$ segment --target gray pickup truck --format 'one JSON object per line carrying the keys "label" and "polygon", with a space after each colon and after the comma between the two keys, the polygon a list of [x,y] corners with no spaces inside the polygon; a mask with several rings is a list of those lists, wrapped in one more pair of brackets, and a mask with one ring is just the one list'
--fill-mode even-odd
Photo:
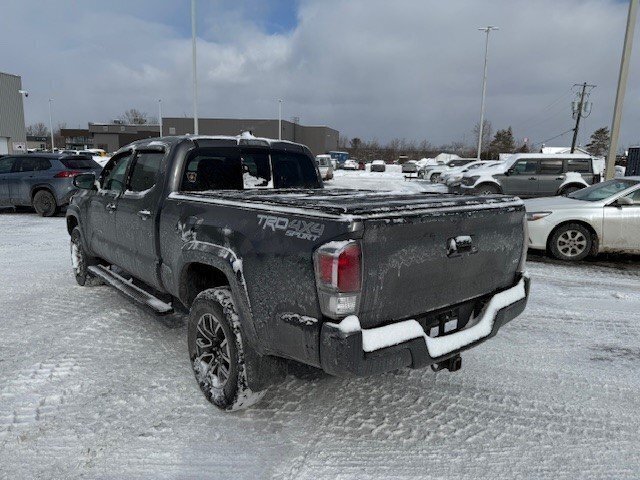
{"label": "gray pickup truck", "polygon": [[267,387],[283,379],[292,361],[315,367],[337,376],[363,376],[405,367],[459,370],[461,352],[495,335],[500,327],[524,311],[530,284],[524,270],[527,240],[523,202],[508,196],[479,197],[324,189],[314,158],[306,147],[288,142],[256,138],[247,134],[237,137],[180,136],[138,141],[120,150],[111,159],[97,179],[92,173],[74,177],[80,192],[74,196],[66,213],[75,277],[80,285],[106,283],[161,315],[180,308],[189,310],[188,335],[189,358],[198,383],[208,400],[223,410],[241,409],[258,401]]}

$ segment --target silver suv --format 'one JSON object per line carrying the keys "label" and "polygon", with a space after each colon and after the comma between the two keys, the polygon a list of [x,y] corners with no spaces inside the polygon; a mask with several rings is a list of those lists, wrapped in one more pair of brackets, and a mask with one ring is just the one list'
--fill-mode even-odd
{"label": "silver suv", "polygon": [[505,163],[504,168],[489,170],[478,170],[466,173],[456,191],[462,193],[485,194],[508,194],[523,197],[539,197],[559,195],[565,195],[600,181],[601,176],[596,166],[597,159],[586,155],[532,154],[514,154]]}
{"label": "silver suv", "polygon": [[72,195],[76,190],[73,184],[73,177],[80,173],[89,173],[93,172],[98,176],[102,169],[92,158],[77,155],[47,154],[23,154],[14,156],[8,155],[0,158],[0,206],[33,207],[40,216],[54,216],[62,206],[68,204]]}

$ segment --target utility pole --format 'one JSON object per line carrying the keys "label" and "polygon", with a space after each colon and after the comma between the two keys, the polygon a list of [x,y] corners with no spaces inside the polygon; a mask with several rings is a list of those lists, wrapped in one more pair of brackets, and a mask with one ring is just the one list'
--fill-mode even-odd
{"label": "utility pole", "polygon": [[283,100],[282,99],[278,99],[279,106],[278,125],[278,140],[282,140],[282,104]]}
{"label": "utility pole", "polygon": [[52,105],[53,99],[49,97],[49,124],[50,128],[51,144],[51,148],[52,154],[54,151],[54,136],[52,120]]}
{"label": "utility pole", "polygon": [[484,122],[485,99],[486,93],[487,69],[488,53],[489,37],[489,33],[493,30],[497,30],[500,28],[493,26],[489,26],[485,27],[479,28],[477,29],[486,33],[484,67],[482,90],[481,112],[479,128],[478,148],[477,155],[477,159],[480,160],[481,156],[482,142]]}
{"label": "utility pole", "polygon": [[159,129],[160,137],[164,136],[163,135],[163,131],[162,112],[162,99],[158,99],[159,109]]}
{"label": "utility pole", "polygon": [[615,163],[623,105],[628,75],[630,57],[632,48],[638,5],[638,0],[630,0],[623,51],[622,55],[616,96],[611,131],[610,145],[606,165],[606,180],[613,179],[615,174]]}
{"label": "utility pole", "polygon": [[588,87],[592,89],[596,87],[596,85],[588,85],[585,81],[582,85],[578,84],[575,84],[574,87],[582,87],[580,98],[577,106],[574,110],[574,114],[576,118],[576,124],[574,128],[572,143],[570,153],[573,154],[575,149],[580,122],[583,115],[584,114],[588,115],[588,113],[584,111],[585,109],[585,98],[586,90]]}
{"label": "utility pole", "polygon": [[196,55],[196,0],[191,0],[192,46],[192,64],[193,86],[193,104],[194,126],[194,134],[199,135],[198,120],[198,85],[197,78]]}

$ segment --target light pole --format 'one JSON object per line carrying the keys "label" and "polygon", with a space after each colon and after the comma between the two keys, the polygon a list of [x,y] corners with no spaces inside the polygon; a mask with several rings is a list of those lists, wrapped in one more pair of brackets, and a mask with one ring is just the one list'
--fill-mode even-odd
{"label": "light pole", "polygon": [[[23,99],[23,112],[26,111],[26,99],[29,95],[28,91],[19,88],[18,92],[22,95]],[[24,152],[22,153],[27,153],[28,149],[28,143],[26,129],[25,130],[25,143]]]}
{"label": "light pole", "polygon": [[162,112],[162,100],[160,99],[158,99],[159,111],[159,129],[160,137],[164,136],[163,135],[163,131]]}
{"label": "light pole", "polygon": [[53,99],[49,97],[49,124],[50,128],[51,144],[51,148],[52,154],[54,151],[54,136],[52,120],[52,105]]}
{"label": "light pole", "polygon": [[484,71],[482,89],[481,114],[480,119],[478,144],[477,159],[480,160],[481,156],[482,143],[485,102],[486,91],[487,69],[488,53],[489,37],[489,33],[493,30],[497,30],[500,28],[493,26],[489,26],[480,28],[477,29],[486,33],[485,49],[484,66]]}
{"label": "light pole", "polygon": [[278,117],[278,140],[282,140],[282,104],[283,100],[282,99],[278,99],[279,110]]}
{"label": "light pole", "polygon": [[632,48],[638,5],[638,0],[630,0],[624,43],[619,74],[611,131],[610,145],[607,158],[606,171],[606,180],[613,179],[615,175],[615,163],[623,105],[628,75],[630,57]]}
{"label": "light pole", "polygon": [[194,126],[194,134],[198,135],[199,131],[198,126],[198,107],[197,109],[198,97],[197,70],[196,63],[196,0],[191,0],[191,7],[192,39],[192,64],[193,86],[193,104]]}

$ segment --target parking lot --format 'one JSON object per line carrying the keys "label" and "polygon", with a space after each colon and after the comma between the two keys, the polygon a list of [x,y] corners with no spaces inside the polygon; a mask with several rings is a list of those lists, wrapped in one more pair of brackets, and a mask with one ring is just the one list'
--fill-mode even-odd
{"label": "parking lot", "polygon": [[[269,391],[261,404],[237,414],[223,414],[206,401],[195,384],[186,351],[186,328],[183,316],[157,318],[132,304],[109,287],[79,288],[71,273],[67,231],[62,217],[42,218],[30,213],[0,212],[0,407],[0,478],[316,478],[529,478],[638,478],[640,463],[640,264],[618,257],[567,265],[536,254],[528,264],[533,283],[529,304],[524,314],[500,331],[494,340],[463,354],[463,368],[457,373],[403,370],[370,378],[345,380],[311,373],[297,373]],[[405,181],[398,173],[339,172],[329,185],[418,191],[441,188],[421,181]]]}

